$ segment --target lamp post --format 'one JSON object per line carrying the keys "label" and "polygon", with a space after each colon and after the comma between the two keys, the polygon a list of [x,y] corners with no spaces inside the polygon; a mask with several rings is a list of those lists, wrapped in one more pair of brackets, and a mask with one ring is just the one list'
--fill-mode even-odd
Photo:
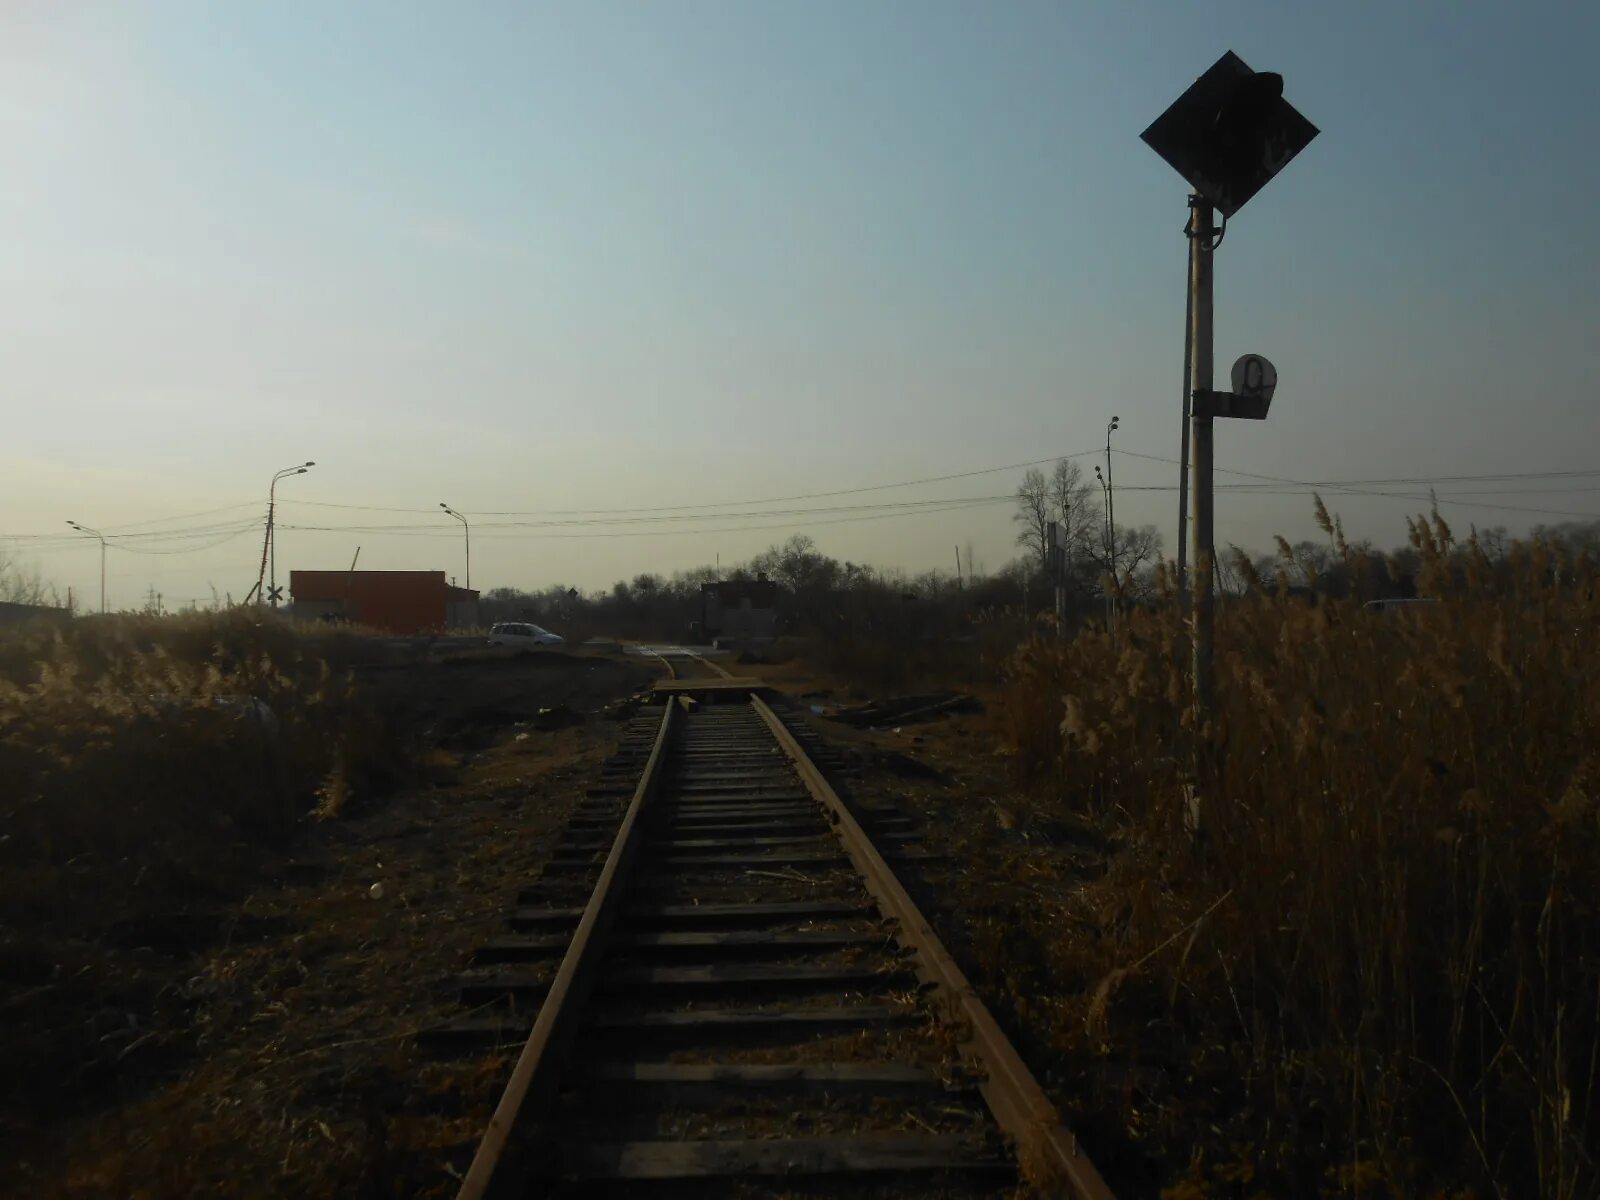
{"label": "lamp post", "polygon": [[[1112,545],[1113,531],[1110,518],[1111,500],[1109,485],[1098,464],[1095,468],[1096,478],[1102,489],[1104,506],[1107,514],[1105,526],[1105,541],[1108,564],[1113,560]],[[1111,590],[1107,589],[1106,594],[1107,622],[1109,631],[1111,626],[1113,615]]]}
{"label": "lamp post", "polygon": [[66,523],[86,536],[94,537],[99,540],[101,552],[100,561],[100,611],[103,616],[106,611],[106,541],[104,535],[98,531],[69,519]]}
{"label": "lamp post", "polygon": [[1112,480],[1111,441],[1112,433],[1119,428],[1120,417],[1114,415],[1107,427],[1105,484],[1106,488],[1109,553],[1113,583],[1120,596],[1120,584],[1116,572],[1116,556],[1114,510],[1114,486]]}
{"label": "lamp post", "polygon": [[[275,579],[275,489],[278,481],[289,476],[307,473],[308,469],[316,465],[314,461],[308,461],[303,464],[281,470],[273,475],[269,489],[269,507],[262,568],[269,571],[269,596],[272,607],[278,607],[277,589]],[[261,572],[258,572],[257,592],[259,601],[259,592],[261,584]]]}
{"label": "lamp post", "polygon": [[465,541],[465,586],[470,591],[470,528],[467,518],[444,502],[440,502],[440,506],[447,514],[462,522]]}

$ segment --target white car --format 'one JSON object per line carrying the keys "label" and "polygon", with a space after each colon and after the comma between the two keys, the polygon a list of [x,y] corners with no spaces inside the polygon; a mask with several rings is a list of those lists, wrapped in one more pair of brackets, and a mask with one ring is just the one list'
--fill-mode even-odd
{"label": "white car", "polygon": [[563,644],[564,638],[535,624],[524,622],[495,623],[487,640],[489,645],[530,648]]}

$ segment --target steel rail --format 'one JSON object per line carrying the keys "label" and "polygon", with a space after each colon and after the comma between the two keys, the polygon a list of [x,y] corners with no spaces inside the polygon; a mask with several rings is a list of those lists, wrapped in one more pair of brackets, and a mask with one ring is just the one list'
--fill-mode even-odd
{"label": "steel rail", "polygon": [[983,1066],[986,1077],[979,1090],[1000,1128],[1014,1143],[1023,1174],[1036,1186],[1055,1189],[1065,1185],[1076,1200],[1114,1200],[1113,1195],[993,1017],[860,824],[786,726],[757,693],[750,694],[750,702],[795,767],[808,791],[832,813],[843,846],[870,893],[899,925],[901,939],[916,953],[918,975],[933,986],[951,1014],[967,1022],[971,1032],[962,1049]]}
{"label": "steel rail", "polygon": [[667,672],[667,677],[674,680],[679,677],[676,666],[664,655],[663,655],[653,648],[648,646],[644,648],[661,663],[665,668]]}
{"label": "steel rail", "polygon": [[692,651],[685,650],[688,656],[708,668],[721,678],[726,679],[731,679],[735,678],[732,674],[720,665]]}
{"label": "steel rail", "polygon": [[556,1075],[570,1046],[572,1035],[593,991],[606,939],[622,902],[623,886],[642,839],[642,815],[657,791],[678,704],[668,703],[648,758],[593,891],[495,1111],[492,1116],[457,1195],[459,1200],[482,1200],[492,1187],[501,1195],[511,1186],[501,1165],[507,1157],[514,1126],[555,1097]]}

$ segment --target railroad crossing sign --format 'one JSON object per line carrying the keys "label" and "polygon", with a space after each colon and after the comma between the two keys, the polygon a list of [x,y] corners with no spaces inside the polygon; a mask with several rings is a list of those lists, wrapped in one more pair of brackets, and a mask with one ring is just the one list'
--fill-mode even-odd
{"label": "railroad crossing sign", "polygon": [[268,588],[268,598],[271,603],[275,605],[281,601],[283,596],[283,588],[279,585],[274,585]]}

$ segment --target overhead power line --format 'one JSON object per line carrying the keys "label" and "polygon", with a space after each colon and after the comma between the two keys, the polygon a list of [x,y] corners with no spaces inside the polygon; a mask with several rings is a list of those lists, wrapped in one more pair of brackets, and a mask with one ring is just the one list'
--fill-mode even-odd
{"label": "overhead power line", "polygon": [[[818,506],[790,509],[777,509],[672,515],[572,518],[548,520],[511,520],[474,522],[474,529],[675,524],[738,519],[759,519],[779,517],[802,517],[867,511],[906,512],[951,504],[1012,502],[1015,498],[1013,492],[1000,495],[949,497],[867,504]],[[436,531],[438,525],[431,523],[424,525],[352,525],[339,527],[345,532]]]}
{"label": "overhead power line", "polygon": [[[1310,495],[1319,490],[1332,490],[1337,486],[1349,485],[1311,484],[1300,486],[1262,482],[1254,483],[1216,484],[1215,490],[1241,495],[1285,496],[1292,495]],[[1475,496],[1516,495],[1544,495],[1591,494],[1600,491],[1600,485],[1572,488],[1508,488],[1478,489],[1436,493],[1439,499],[1467,498]],[[1179,490],[1176,484],[1129,485],[1118,484],[1117,492],[1173,492]],[[1385,493],[1371,493],[1375,498],[1384,498]]]}
{"label": "overhead power line", "polygon": [[[1337,494],[1408,500],[1413,502],[1428,503],[1445,498],[1426,494],[1369,490],[1362,482],[1342,483],[1335,481],[1309,481],[1214,466],[1215,472],[1291,486],[1308,491],[1324,490]],[[1451,503],[1462,507],[1584,519],[1600,519],[1600,513],[1498,504],[1452,499]],[[1416,478],[1416,483],[1427,483],[1470,480],[1477,478],[1501,479],[1506,477],[1483,477],[1457,476],[1451,477]],[[1116,452],[1132,457],[1173,464],[1178,461],[1162,456],[1118,450]],[[1531,478],[1544,477],[1542,473],[1524,473],[1511,478]],[[1551,475],[1570,476],[1600,473],[1596,472],[1551,473]]]}
{"label": "overhead power line", "polygon": [[261,508],[260,501],[245,501],[237,503],[200,511],[130,522],[106,527],[108,531],[137,529],[144,526],[213,515],[248,508]]}
{"label": "overhead power line", "polygon": [[[899,517],[968,510],[1001,503],[1011,504],[1015,497],[1009,496],[973,499],[951,502],[940,502],[940,506],[901,511],[813,520],[794,520],[771,524],[681,528],[569,532],[546,532],[542,527],[517,524],[485,525],[486,529],[520,529],[520,533],[487,533],[482,536],[498,540],[512,540],[520,538],[551,538],[574,539],[630,537],[676,536],[787,529],[891,519]],[[454,537],[447,531],[428,530],[413,526],[367,527],[292,525],[280,523],[280,529],[299,531],[336,532],[377,532],[385,535],[424,537]]]}
{"label": "overhead power line", "polygon": [[[950,474],[851,488],[786,496],[689,504],[647,506],[627,508],[515,510],[473,510],[475,516],[592,516],[680,512],[783,503],[805,500],[824,499],[970,478],[1052,464],[1062,460],[1080,458],[1099,452],[1094,449],[1022,462]],[[278,503],[360,510],[435,515],[436,509],[358,505],[302,500],[285,500]]]}
{"label": "overhead power line", "polygon": [[[732,532],[794,528],[946,512],[1014,502],[1015,495],[944,497],[859,504],[813,505],[783,509],[769,506],[865,494],[1026,469],[1100,453],[1097,449],[1004,465],[872,485],[759,499],[621,508],[485,511],[479,517],[536,518],[482,522],[483,536],[497,538],[538,536],[574,538]],[[1250,481],[1218,485],[1233,495],[1303,495],[1317,491],[1429,504],[1435,497],[1414,492],[1374,490],[1394,487],[1544,481],[1581,481],[1600,476],[1600,469],[1327,480],[1305,480],[1218,467],[1217,472]],[[259,507],[258,500],[127,523],[105,534],[108,547],[128,553],[167,554],[197,553],[261,528],[263,517],[258,516],[175,527],[171,523]],[[1474,497],[1485,495],[1552,495],[1599,491],[1600,487],[1579,487],[1480,489],[1439,494],[1436,498],[1457,506],[1580,519],[1599,519],[1598,513],[1484,502]],[[405,536],[456,536],[430,522],[417,524],[281,525],[285,529]],[[27,543],[39,550],[60,551],[84,546],[84,538],[68,533],[0,534],[0,540]],[[320,508],[435,516],[435,509],[292,500],[279,502]],[[1113,454],[1171,464],[1172,458],[1114,447]],[[1126,485],[1118,490],[1164,492],[1175,490],[1171,485]],[[762,523],[709,527],[715,523],[739,520]],[[636,530],[606,530],[623,524],[644,526]]]}

